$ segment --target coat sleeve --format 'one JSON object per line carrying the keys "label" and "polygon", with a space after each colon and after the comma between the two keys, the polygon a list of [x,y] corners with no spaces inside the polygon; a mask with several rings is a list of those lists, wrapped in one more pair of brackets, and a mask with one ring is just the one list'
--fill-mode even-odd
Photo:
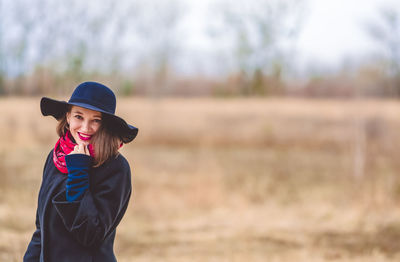
{"label": "coat sleeve", "polygon": [[23,260],[25,262],[37,262],[40,260],[41,246],[41,233],[40,224],[38,216],[38,214],[36,211],[36,220],[35,225],[36,223],[36,229],[28,246],[25,254]]}
{"label": "coat sleeve", "polygon": [[66,200],[66,191],[64,190],[57,194],[52,200],[53,205],[61,218],[67,230],[84,246],[93,246],[101,244],[104,240],[115,228],[124,214],[131,194],[131,187],[130,170],[128,162],[121,155],[103,169],[101,174],[96,172],[89,174],[93,176],[99,176],[96,180],[96,184],[90,186],[89,190],[86,190],[82,198],[71,202]]}

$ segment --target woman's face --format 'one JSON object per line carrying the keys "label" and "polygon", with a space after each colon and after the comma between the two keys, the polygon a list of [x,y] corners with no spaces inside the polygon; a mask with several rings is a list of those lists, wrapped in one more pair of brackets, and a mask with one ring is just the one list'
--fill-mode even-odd
{"label": "woman's face", "polygon": [[72,106],[71,110],[67,114],[67,121],[69,125],[69,129],[71,134],[75,140],[77,144],[82,144],[86,145],[90,144],[91,139],[93,135],[97,132],[101,125],[102,117],[101,112],[96,111],[76,106]]}

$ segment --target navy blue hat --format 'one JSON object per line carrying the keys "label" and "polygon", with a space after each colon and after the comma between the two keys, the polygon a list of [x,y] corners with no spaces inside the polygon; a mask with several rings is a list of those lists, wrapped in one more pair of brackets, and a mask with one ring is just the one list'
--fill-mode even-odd
{"label": "navy blue hat", "polygon": [[103,119],[108,129],[119,136],[124,143],[129,143],[137,136],[138,128],[128,124],[121,118],[115,115],[116,103],[116,98],[112,90],[102,84],[94,82],[84,82],[77,86],[68,102],[55,100],[46,97],[42,97],[40,105],[41,111],[44,116],[51,115],[58,120],[64,116],[67,111],[69,105],[73,105],[101,112],[103,113]]}

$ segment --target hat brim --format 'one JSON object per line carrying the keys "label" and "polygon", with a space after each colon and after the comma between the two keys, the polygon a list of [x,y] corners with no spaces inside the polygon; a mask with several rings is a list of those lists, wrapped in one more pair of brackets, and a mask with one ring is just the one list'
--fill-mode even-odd
{"label": "hat brim", "polygon": [[42,115],[46,116],[50,115],[58,120],[62,118],[67,111],[69,105],[73,105],[96,111],[103,113],[104,118],[104,122],[109,130],[114,133],[118,135],[121,139],[123,143],[128,143],[135,139],[139,129],[132,125],[130,125],[123,119],[115,115],[89,104],[72,102],[60,101],[45,97],[42,97],[40,104],[41,111]]}

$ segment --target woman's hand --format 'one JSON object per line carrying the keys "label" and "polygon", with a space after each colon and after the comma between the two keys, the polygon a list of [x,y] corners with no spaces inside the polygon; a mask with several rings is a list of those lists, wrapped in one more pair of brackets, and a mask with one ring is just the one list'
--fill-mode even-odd
{"label": "woman's hand", "polygon": [[72,154],[84,154],[90,156],[90,152],[89,151],[88,146],[81,144],[79,144],[75,146],[73,151],[69,153]]}

